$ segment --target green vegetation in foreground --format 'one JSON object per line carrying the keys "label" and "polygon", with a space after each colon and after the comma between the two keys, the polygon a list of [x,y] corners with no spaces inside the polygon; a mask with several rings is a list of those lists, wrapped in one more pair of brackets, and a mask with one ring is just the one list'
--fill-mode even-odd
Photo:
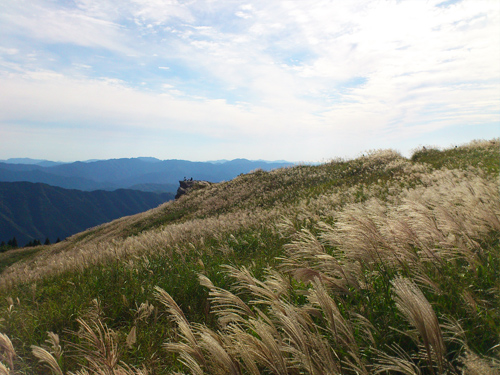
{"label": "green vegetation in foreground", "polygon": [[[97,227],[55,245],[5,252],[0,257],[0,327],[0,361],[20,374],[50,374],[48,352],[64,374],[87,367],[92,374],[107,367],[110,374],[169,374],[177,370],[195,374],[197,366],[206,374],[344,374],[401,373],[404,367],[407,374],[496,373],[500,359],[500,212],[497,185],[500,155],[498,140],[473,143],[449,150],[421,149],[409,160],[387,150],[349,161],[340,160],[318,166],[301,166],[269,172],[258,171],[195,192],[150,211]],[[16,354],[10,357],[7,340],[11,340]],[[45,356],[31,346],[45,347]],[[168,352],[162,344],[170,343]]]}

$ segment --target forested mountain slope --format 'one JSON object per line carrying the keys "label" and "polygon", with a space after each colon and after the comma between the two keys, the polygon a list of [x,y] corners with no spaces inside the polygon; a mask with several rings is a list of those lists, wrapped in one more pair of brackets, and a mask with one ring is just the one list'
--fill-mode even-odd
{"label": "forested mountain slope", "polygon": [[20,246],[24,246],[27,242],[37,239],[43,242],[47,237],[53,243],[58,238],[64,239],[69,236],[95,226],[126,216],[149,210],[173,198],[173,194],[166,193],[158,194],[139,191],[122,189],[111,192],[107,191],[99,191],[85,192],[77,190],[70,190],[39,183],[19,182],[0,182],[0,241],[6,242],[15,236]]}

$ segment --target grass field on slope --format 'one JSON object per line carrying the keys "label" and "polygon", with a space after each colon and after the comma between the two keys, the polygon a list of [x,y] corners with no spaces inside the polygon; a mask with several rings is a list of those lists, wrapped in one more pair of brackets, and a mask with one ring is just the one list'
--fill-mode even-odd
{"label": "grass field on slope", "polygon": [[449,150],[420,149],[408,160],[392,150],[376,151],[354,160],[338,160],[318,166],[300,166],[267,172],[258,171],[198,190],[147,212],[107,223],[51,246],[0,254],[0,374],[169,374],[173,373],[212,374],[479,374],[498,373],[500,364],[500,207],[498,189],[500,151],[498,140],[475,142]]}

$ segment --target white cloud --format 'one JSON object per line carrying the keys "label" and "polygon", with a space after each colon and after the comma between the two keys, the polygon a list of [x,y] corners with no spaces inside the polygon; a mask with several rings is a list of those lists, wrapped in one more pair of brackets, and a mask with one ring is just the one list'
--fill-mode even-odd
{"label": "white cloud", "polygon": [[10,2],[8,6],[4,6],[3,13],[0,17],[4,30],[12,34],[41,41],[47,43],[68,43],[82,46],[103,48],[124,53],[130,53],[134,51],[124,41],[120,24],[103,19],[94,17],[76,9],[67,9],[36,2]]}
{"label": "white cloud", "polygon": [[185,22],[192,22],[194,20],[188,7],[176,0],[131,0],[132,8],[132,13],[135,20],[142,24],[147,24],[151,23],[158,24],[164,24],[173,18],[177,18]]}
{"label": "white cloud", "polygon": [[13,55],[15,55],[19,53],[19,50],[16,48],[8,48],[0,46],[0,54]]}
{"label": "white cloud", "polygon": [[[500,4],[496,1],[463,1],[438,8],[439,1],[278,1],[256,0],[243,4],[232,1],[103,0],[99,2],[79,0],[76,8],[57,6],[51,2],[29,3],[27,11],[16,5],[6,6],[0,20],[5,27],[0,36],[21,35],[38,43],[63,43],[88,47],[88,56],[80,55],[72,67],[92,67],[74,72],[66,66],[56,67],[37,49],[0,47],[0,69],[11,72],[0,77],[0,121],[12,123],[30,122],[96,124],[95,128],[127,128],[136,130],[183,132],[238,144],[235,150],[251,150],[252,140],[275,146],[284,153],[292,153],[289,148],[313,157],[329,150],[328,140],[340,139],[335,145],[340,149],[347,143],[391,138],[401,140],[456,126],[477,126],[498,122],[500,109]],[[94,56],[101,50],[109,50],[117,56],[135,56],[131,59],[97,60]],[[30,64],[15,59],[34,52]],[[248,139],[248,146],[242,146],[242,139]],[[6,46],[15,45],[6,38]]]}
{"label": "white cloud", "polygon": [[[223,136],[234,134],[261,135],[277,130],[266,126],[276,115],[261,110],[261,114],[248,112],[237,105],[228,105],[225,100],[202,100],[182,99],[172,96],[170,92],[159,95],[148,92],[134,90],[121,81],[113,79],[101,80],[87,80],[70,78],[54,72],[28,72],[23,76],[12,74],[6,77],[1,77],[0,83],[0,121],[9,122],[26,122],[86,124],[91,127],[127,127],[139,129],[144,128],[183,131],[199,134]],[[253,126],[257,120],[263,122],[262,126]]]}

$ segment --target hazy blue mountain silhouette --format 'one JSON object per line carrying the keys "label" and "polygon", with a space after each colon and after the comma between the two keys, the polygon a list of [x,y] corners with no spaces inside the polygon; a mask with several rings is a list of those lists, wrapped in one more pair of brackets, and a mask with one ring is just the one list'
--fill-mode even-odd
{"label": "hazy blue mountain silhouette", "polygon": [[90,162],[78,162],[54,165],[46,167],[36,164],[20,164],[0,163],[0,181],[9,182],[21,181],[38,182],[71,189],[90,190],[114,190],[120,188],[137,188],[147,191],[160,187],[166,191],[175,192],[179,181],[185,177],[216,182],[232,179],[242,173],[247,173],[256,169],[269,170],[293,164],[280,162],[276,163],[261,161],[251,161],[244,159],[237,159],[223,163],[195,162],[180,160],[160,160],[153,158],[142,158],[99,160]]}
{"label": "hazy blue mountain silhouette", "polygon": [[14,164],[35,165],[46,167],[64,164],[63,162],[57,162],[46,160],[39,159],[23,158],[9,158],[11,159],[4,160],[0,160],[3,163]]}
{"label": "hazy blue mountain silhouette", "polygon": [[21,168],[14,164],[11,166],[0,163],[0,182],[22,182],[43,183],[68,189],[75,189],[88,191],[101,189],[106,190],[114,190],[108,187],[108,184],[99,183],[93,180],[75,177],[70,177],[60,176],[44,171],[49,168]]}

